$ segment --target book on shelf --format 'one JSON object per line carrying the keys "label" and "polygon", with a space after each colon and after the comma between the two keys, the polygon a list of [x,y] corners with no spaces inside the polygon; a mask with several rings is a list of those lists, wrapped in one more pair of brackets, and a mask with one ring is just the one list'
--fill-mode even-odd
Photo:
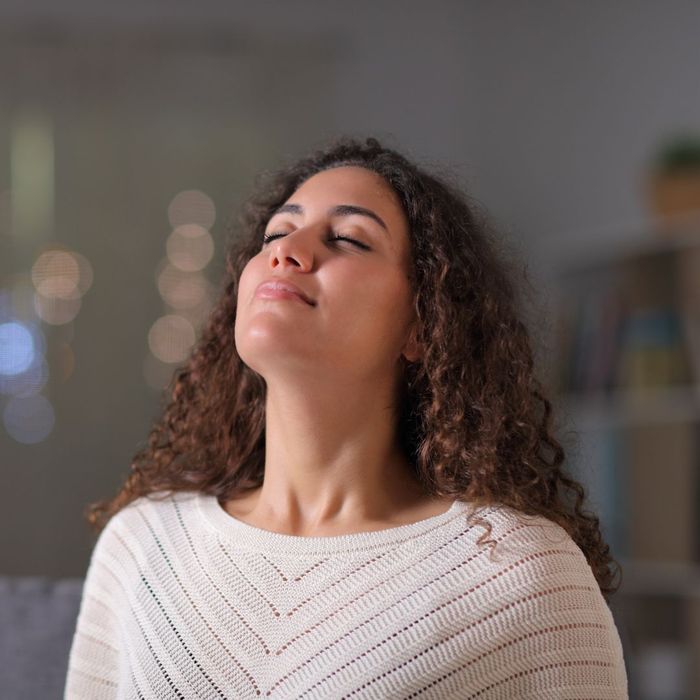
{"label": "book on shelf", "polygon": [[601,533],[605,541],[610,547],[612,555],[616,558],[624,558],[628,551],[627,532],[625,525],[627,518],[626,507],[624,464],[621,459],[621,444],[619,436],[615,430],[605,429],[592,433],[579,435],[576,446],[571,445],[568,451],[568,467],[574,477],[584,486],[585,492],[584,510],[591,510],[599,519]]}
{"label": "book on shelf", "polygon": [[615,370],[615,386],[634,390],[659,388],[691,384],[694,380],[691,374],[679,310],[672,308],[659,307],[635,309],[628,312],[625,316],[621,335],[617,366]]}
{"label": "book on shelf", "polygon": [[625,487],[620,492],[624,502],[626,533],[624,538],[627,546],[624,556],[628,558],[662,562],[700,562],[698,509],[699,481],[699,431],[697,422],[670,422],[625,428],[618,431],[621,449],[619,457],[623,466]]}
{"label": "book on shelf", "polygon": [[570,460],[577,478],[585,485],[587,501],[600,520],[601,531],[615,559],[641,560],[649,562],[700,562],[700,519],[698,513],[700,498],[700,426],[695,422],[672,422],[614,429],[605,429],[582,435],[582,445]]}
{"label": "book on shelf", "polygon": [[697,385],[700,381],[700,251],[692,259],[685,251],[682,257],[666,254],[650,258],[626,260],[615,272],[607,268],[602,275],[598,272],[576,277],[576,285],[568,291],[560,304],[556,327],[557,366],[556,373],[556,386],[561,393],[586,395],[608,393],[618,389],[634,390]]}
{"label": "book on shelf", "polygon": [[622,327],[623,311],[619,295],[613,288],[607,288],[602,291],[598,305],[598,327],[591,352],[583,390],[588,393],[612,390],[615,380],[614,372],[620,345],[620,335]]}

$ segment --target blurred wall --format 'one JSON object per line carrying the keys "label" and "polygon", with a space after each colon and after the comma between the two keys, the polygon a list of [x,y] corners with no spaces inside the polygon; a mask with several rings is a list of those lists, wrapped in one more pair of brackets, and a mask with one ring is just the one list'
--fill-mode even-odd
{"label": "blurred wall", "polygon": [[478,164],[478,188],[483,200],[535,248],[538,265],[578,249],[585,250],[612,237],[639,238],[639,227],[649,215],[646,204],[646,168],[660,138],[681,129],[697,132],[700,127],[700,94],[695,67],[700,65],[700,4],[687,0],[672,0],[664,3],[626,0],[612,3],[552,2],[517,3],[499,1],[480,4],[472,16],[473,54],[478,56],[477,82],[474,86],[479,140],[469,156]]}
{"label": "blurred wall", "polygon": [[[153,278],[168,234],[167,204],[180,190],[203,189],[216,203],[214,283],[220,274],[225,221],[252,186],[253,175],[335,133],[374,134],[428,165],[453,170],[522,251],[546,302],[548,278],[560,253],[614,236],[635,236],[634,224],[647,216],[639,177],[657,139],[667,129],[700,122],[700,93],[695,90],[700,6],[691,2],[651,3],[466,2],[334,3],[133,2],[100,6],[82,2],[20,4],[17,0],[0,5],[0,193],[10,187],[8,135],[21,107],[51,115],[55,152],[54,232],[49,236],[83,253],[93,265],[95,281],[72,328],[49,328],[48,337],[68,335],[75,354],[75,371],[64,384],[51,382],[47,392],[56,410],[56,428],[44,443],[21,445],[0,431],[0,546],[2,571],[11,574],[83,575],[93,541],[81,516],[86,502],[115,493],[159,409],[157,394],[143,382],[147,330],[163,309]],[[14,274],[30,266],[37,246],[18,239],[7,229],[0,232],[0,275]]]}

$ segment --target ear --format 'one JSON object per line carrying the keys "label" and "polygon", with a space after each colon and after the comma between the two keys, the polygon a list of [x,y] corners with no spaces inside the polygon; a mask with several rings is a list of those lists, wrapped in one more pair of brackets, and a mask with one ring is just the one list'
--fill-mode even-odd
{"label": "ear", "polygon": [[422,348],[417,338],[417,328],[415,322],[411,328],[409,335],[402,352],[408,362],[413,362],[422,357]]}

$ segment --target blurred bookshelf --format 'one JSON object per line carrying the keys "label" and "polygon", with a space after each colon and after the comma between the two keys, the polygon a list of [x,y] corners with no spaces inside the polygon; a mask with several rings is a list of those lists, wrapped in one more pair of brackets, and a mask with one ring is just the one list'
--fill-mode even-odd
{"label": "blurred bookshelf", "polygon": [[550,386],[561,414],[577,436],[575,449],[567,451],[569,469],[586,489],[589,504],[599,517],[604,538],[622,569],[621,585],[610,604],[623,643],[632,699],[648,700],[687,700],[700,697],[700,216],[652,222],[633,240],[592,246],[558,259],[554,284],[555,312],[554,338],[555,360],[547,369]]}

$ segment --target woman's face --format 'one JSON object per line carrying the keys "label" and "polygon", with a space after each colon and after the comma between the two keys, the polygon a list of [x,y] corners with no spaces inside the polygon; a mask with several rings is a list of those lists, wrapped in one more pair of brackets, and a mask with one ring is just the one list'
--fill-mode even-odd
{"label": "woman's face", "polygon": [[[410,254],[408,224],[395,193],[379,175],[362,167],[344,166],[317,173],[302,184],[267,222],[265,236],[273,236],[246,265],[239,280],[235,334],[236,349],[244,362],[268,381],[279,375],[343,382],[375,381],[397,371],[397,364],[403,351],[410,361],[416,358],[412,345],[405,346],[414,316],[408,273]],[[258,285],[271,279],[289,281],[298,286],[313,302],[313,306],[295,298],[266,298],[255,293]],[[358,241],[334,240],[334,236],[345,236]],[[366,214],[348,209],[355,207],[366,210]]]}

